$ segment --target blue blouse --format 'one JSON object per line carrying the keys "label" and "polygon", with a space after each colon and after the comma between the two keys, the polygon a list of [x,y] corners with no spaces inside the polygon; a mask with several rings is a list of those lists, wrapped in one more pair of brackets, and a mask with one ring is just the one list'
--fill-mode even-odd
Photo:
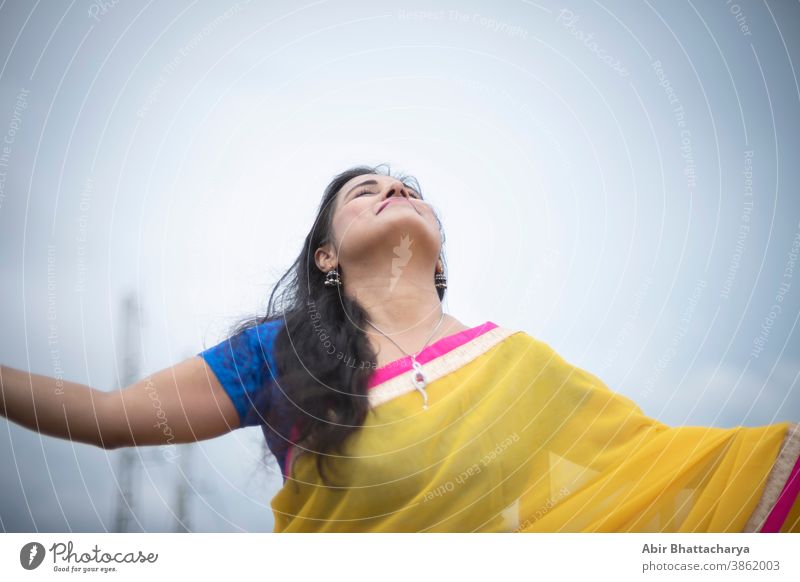
{"label": "blue blouse", "polygon": [[239,415],[241,428],[251,426],[261,426],[268,446],[278,461],[284,481],[286,480],[285,470],[287,426],[276,427],[267,424],[268,414],[282,393],[277,378],[277,368],[274,357],[274,343],[278,332],[284,324],[282,318],[265,322],[247,329],[197,354],[205,360],[232,401]]}

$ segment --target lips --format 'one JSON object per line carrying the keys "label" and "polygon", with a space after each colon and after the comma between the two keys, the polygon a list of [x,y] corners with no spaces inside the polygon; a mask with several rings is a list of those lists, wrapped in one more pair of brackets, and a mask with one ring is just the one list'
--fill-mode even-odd
{"label": "lips", "polygon": [[388,204],[398,202],[404,202],[412,206],[411,202],[404,198],[400,198],[392,197],[384,201],[380,206],[376,214],[380,213]]}

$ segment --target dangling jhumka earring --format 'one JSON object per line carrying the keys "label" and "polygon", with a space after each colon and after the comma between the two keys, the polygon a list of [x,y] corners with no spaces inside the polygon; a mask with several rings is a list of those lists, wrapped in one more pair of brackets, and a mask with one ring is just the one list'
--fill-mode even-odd
{"label": "dangling jhumka earring", "polygon": [[[337,269],[335,267],[326,273],[326,278],[324,282],[325,286],[341,286],[342,284],[340,276]],[[447,280],[446,275],[442,272],[435,272],[435,287],[444,289],[447,288]]]}
{"label": "dangling jhumka earring", "polygon": [[444,272],[435,272],[435,287],[444,289],[447,288],[447,279]]}
{"label": "dangling jhumka earring", "polygon": [[336,286],[341,286],[342,284],[339,274],[335,267],[326,273],[326,278],[324,282],[325,286],[333,287]]}

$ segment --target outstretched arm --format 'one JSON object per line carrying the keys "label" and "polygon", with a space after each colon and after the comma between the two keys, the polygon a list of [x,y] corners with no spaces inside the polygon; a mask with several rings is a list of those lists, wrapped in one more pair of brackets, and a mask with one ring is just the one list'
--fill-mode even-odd
{"label": "outstretched arm", "polygon": [[84,385],[65,381],[0,365],[0,414],[21,425],[44,434],[110,449],[125,446],[175,444],[190,442],[216,437],[240,426],[240,419],[232,402],[202,357],[194,356],[151,375],[123,389],[107,392],[96,390]]}

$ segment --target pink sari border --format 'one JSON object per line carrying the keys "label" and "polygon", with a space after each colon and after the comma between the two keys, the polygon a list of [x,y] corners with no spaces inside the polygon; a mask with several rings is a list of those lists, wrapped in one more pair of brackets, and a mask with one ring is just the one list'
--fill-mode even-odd
{"label": "pink sari border", "polygon": [[[488,321],[479,325],[442,338],[423,349],[416,359],[420,364],[424,364],[444,355],[456,348],[466,343],[498,326],[494,322]],[[368,383],[368,389],[372,388],[411,369],[411,358],[407,356],[381,366],[374,371]]]}
{"label": "pink sari border", "polygon": [[800,492],[800,457],[798,457],[786,483],[773,508],[760,531],[764,533],[779,533],[792,507]]}

